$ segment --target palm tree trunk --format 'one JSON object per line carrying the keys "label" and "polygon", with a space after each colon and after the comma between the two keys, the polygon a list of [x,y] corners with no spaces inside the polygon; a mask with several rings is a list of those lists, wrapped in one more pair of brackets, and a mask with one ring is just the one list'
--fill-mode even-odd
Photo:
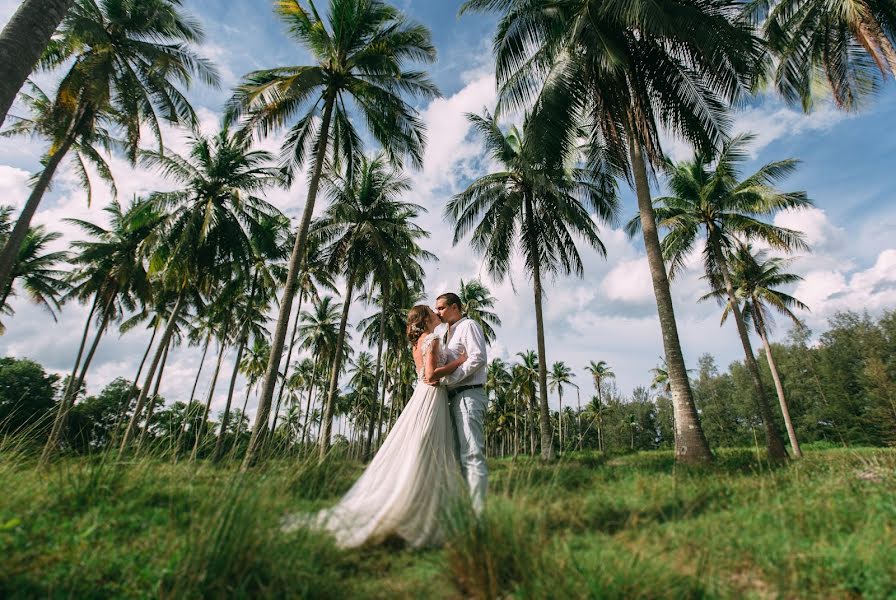
{"label": "palm tree trunk", "polygon": [[153,328],[153,332],[140,363],[136,374],[129,389],[127,397],[116,419],[114,430],[114,436],[110,445],[111,447],[117,444],[119,434],[121,433],[120,428],[130,406],[130,403],[134,396],[137,390],[137,383],[141,375],[147,359],[151,350],[159,328],[158,329],[158,321]]}
{"label": "palm tree trunk", "polygon": [[274,421],[270,429],[275,430],[278,414],[287,380],[293,351],[296,340],[296,333],[305,293],[303,289],[299,295],[298,302],[293,323],[291,336],[284,368],[283,376],[277,398],[277,409],[275,410]]}
{"label": "palm tree trunk", "polygon": [[138,398],[134,413],[131,417],[122,439],[119,449],[119,456],[122,456],[129,443],[141,414],[155,374],[161,360],[163,352],[167,347],[173,334],[179,315],[184,303],[185,290],[182,288],[173,307],[161,339],[149,368],[144,385]]}
{"label": "palm tree trunk", "polygon": [[[382,430],[385,406],[385,401],[387,393],[388,381],[388,377],[384,368],[382,374],[383,379],[381,387],[377,425],[376,447],[378,448],[381,444],[383,434],[383,430]],[[390,413],[392,408],[392,403],[394,403],[394,398],[390,403]]]}
{"label": "palm tree trunk", "polygon": [[242,421],[244,416],[245,418],[245,413],[248,402],[253,384],[248,384],[246,394],[244,398],[244,402],[242,406],[241,413],[241,417],[236,430],[235,435],[237,442],[242,431]]}
{"label": "palm tree trunk", "polygon": [[149,429],[155,408],[161,381],[170,351],[170,341],[166,347],[163,356],[156,378],[152,394],[150,397],[145,424],[138,439],[135,452],[139,453]]}
{"label": "palm tree trunk", "polygon": [[673,407],[676,423],[676,460],[683,463],[704,464],[712,461],[712,456],[698,417],[682,353],[667,274],[659,241],[655,216],[651,200],[647,171],[640,144],[633,135],[629,137],[629,148],[644,241],[661,328],[666,361],[672,388]]}
{"label": "palm tree trunk", "polygon": [[577,413],[576,417],[577,425],[577,447],[580,452],[582,451],[582,439],[581,416],[581,412],[580,391],[577,385],[576,387],[577,391]]}
{"label": "palm tree trunk", "polygon": [[4,289],[9,284],[13,268],[20,248],[26,236],[32,219],[60,163],[73,144],[74,138],[74,133],[70,130],[59,147],[50,155],[23,209],[0,254],[0,289]]}
{"label": "palm tree trunk", "polygon": [[541,443],[541,457],[545,460],[553,460],[554,456],[553,439],[551,428],[547,386],[547,364],[542,305],[542,288],[540,266],[540,260],[536,241],[534,237],[534,224],[535,220],[531,197],[527,194],[525,198],[525,217],[529,225],[529,255],[532,261],[533,288],[535,305],[535,314],[537,338],[537,348],[539,364],[538,382],[539,386]]}
{"label": "palm tree trunk", "polygon": [[347,282],[342,315],[334,353],[334,357],[328,390],[321,422],[321,435],[319,439],[319,459],[323,460],[329,448],[329,440],[335,401],[342,364],[342,351],[345,337],[355,278],[354,273],[350,271]]}
{"label": "palm tree trunk", "polygon": [[801,458],[802,454],[791,418],[788,405],[785,398],[783,387],[780,377],[766,333],[764,322],[758,311],[754,311],[756,318],[757,329],[763,344],[770,369],[775,386],[779,403],[793,453],[795,458]]}
{"label": "palm tree trunk", "polygon": [[203,346],[203,350],[198,370],[188,400],[188,404],[193,401],[204,364],[212,335],[209,331]]}
{"label": "palm tree trunk", "polygon": [[312,370],[312,380],[309,385],[308,398],[306,404],[301,441],[302,452],[304,452],[307,437],[311,407],[315,384],[318,376],[318,370],[319,358],[315,356],[314,364]]}
{"label": "palm tree trunk", "polygon": [[296,284],[298,272],[304,259],[307,235],[312,216],[326,154],[329,127],[331,120],[335,98],[329,91],[324,102],[324,108],[318,143],[315,151],[313,172],[310,180],[308,194],[297,236],[290,259],[289,268],[283,296],[280,303],[280,312],[272,341],[270,357],[264,379],[253,431],[241,468],[245,470],[254,464],[260,442],[260,436],[264,435],[268,420],[285,340]]}
{"label": "palm tree trunk", "polygon": [[73,4],[75,0],[25,0],[20,5],[0,34],[0,125],[1,127],[17,93],[34,68],[66,13]]}
{"label": "palm tree trunk", "polygon": [[[731,280],[726,260],[717,241],[708,241],[723,279],[728,297],[729,305],[733,314],[743,348],[747,370],[750,374],[756,396],[755,398],[764,426],[768,455],[771,460],[786,460],[788,456],[780,435],[775,424],[757,363],[755,359],[741,310]],[[709,234],[711,240],[714,228],[710,223]]]}
{"label": "palm tree trunk", "polygon": [[99,300],[98,294],[94,299],[87,317],[72,373],[57,409],[50,435],[44,447],[39,463],[41,466],[45,465],[58,443],[58,439],[66,411],[67,400],[71,391],[71,387],[76,377],[87,339],[91,322]]}
{"label": "palm tree trunk", "polygon": [[219,462],[223,455],[224,438],[229,421],[230,409],[237,378],[239,373],[239,368],[242,357],[247,341],[248,328],[247,327],[249,319],[247,318],[240,336],[240,341],[229,385],[227,398],[213,454],[213,462]]}
{"label": "palm tree trunk", "polygon": [[226,348],[225,342],[222,338],[219,342],[219,352],[215,368],[212,379],[210,383],[206,401],[201,419],[198,426],[193,446],[189,460],[194,463],[197,458],[199,446],[204,434],[209,412],[221,366],[224,352]]}
{"label": "palm tree trunk", "polygon": [[562,395],[562,387],[558,387],[559,411],[559,451],[562,456],[563,450],[563,418]]}
{"label": "palm tree trunk", "polygon": [[[388,286],[383,286],[379,325],[379,335],[376,364],[375,372],[374,391],[373,397],[375,402],[379,391],[379,383],[381,372],[381,366],[385,332],[385,315],[388,304]],[[362,460],[366,462],[369,459],[374,429],[377,421],[381,422],[382,418],[382,403],[380,403],[378,409],[378,415],[377,419],[371,418],[366,439],[362,451]]]}

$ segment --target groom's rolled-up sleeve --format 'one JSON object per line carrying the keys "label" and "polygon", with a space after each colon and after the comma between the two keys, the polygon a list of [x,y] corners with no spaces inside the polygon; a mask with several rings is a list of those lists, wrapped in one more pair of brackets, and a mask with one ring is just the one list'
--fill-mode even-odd
{"label": "groom's rolled-up sleeve", "polygon": [[471,321],[458,333],[468,359],[452,373],[442,378],[442,383],[449,386],[454,386],[459,384],[473,373],[486,364],[486,343],[484,335],[480,327],[475,322]]}

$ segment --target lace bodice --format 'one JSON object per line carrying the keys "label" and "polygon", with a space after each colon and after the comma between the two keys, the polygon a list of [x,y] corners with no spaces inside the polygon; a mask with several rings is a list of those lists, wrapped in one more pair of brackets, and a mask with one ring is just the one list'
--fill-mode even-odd
{"label": "lace bodice", "polygon": [[[432,351],[434,342],[439,339],[439,335],[435,333],[431,333],[425,337],[421,346],[421,364],[417,371],[417,378],[423,380],[425,366],[428,354]],[[439,344],[438,349],[437,366],[443,366],[447,361],[447,356],[443,344]]]}

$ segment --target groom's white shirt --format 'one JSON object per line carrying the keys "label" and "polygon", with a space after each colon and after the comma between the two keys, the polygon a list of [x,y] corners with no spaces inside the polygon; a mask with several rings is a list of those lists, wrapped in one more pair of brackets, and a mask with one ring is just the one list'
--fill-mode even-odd
{"label": "groom's white shirt", "polygon": [[[467,360],[456,369],[453,373],[442,378],[442,383],[449,388],[471,385],[486,385],[486,368],[487,358],[485,337],[479,325],[474,321],[466,317],[463,317],[448,329],[448,340],[445,346],[450,361],[457,357],[464,350],[467,355]],[[442,325],[439,334],[443,340],[447,325]]]}

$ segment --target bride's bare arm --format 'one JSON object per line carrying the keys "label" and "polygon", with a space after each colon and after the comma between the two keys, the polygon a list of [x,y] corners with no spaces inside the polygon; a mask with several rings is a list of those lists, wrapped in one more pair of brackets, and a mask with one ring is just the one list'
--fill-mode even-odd
{"label": "bride's bare arm", "polygon": [[431,349],[425,358],[425,368],[424,372],[426,381],[435,381],[452,373],[462,364],[468,359],[464,352],[457,358],[440,367],[438,365],[438,348],[439,340],[435,340],[432,345]]}

